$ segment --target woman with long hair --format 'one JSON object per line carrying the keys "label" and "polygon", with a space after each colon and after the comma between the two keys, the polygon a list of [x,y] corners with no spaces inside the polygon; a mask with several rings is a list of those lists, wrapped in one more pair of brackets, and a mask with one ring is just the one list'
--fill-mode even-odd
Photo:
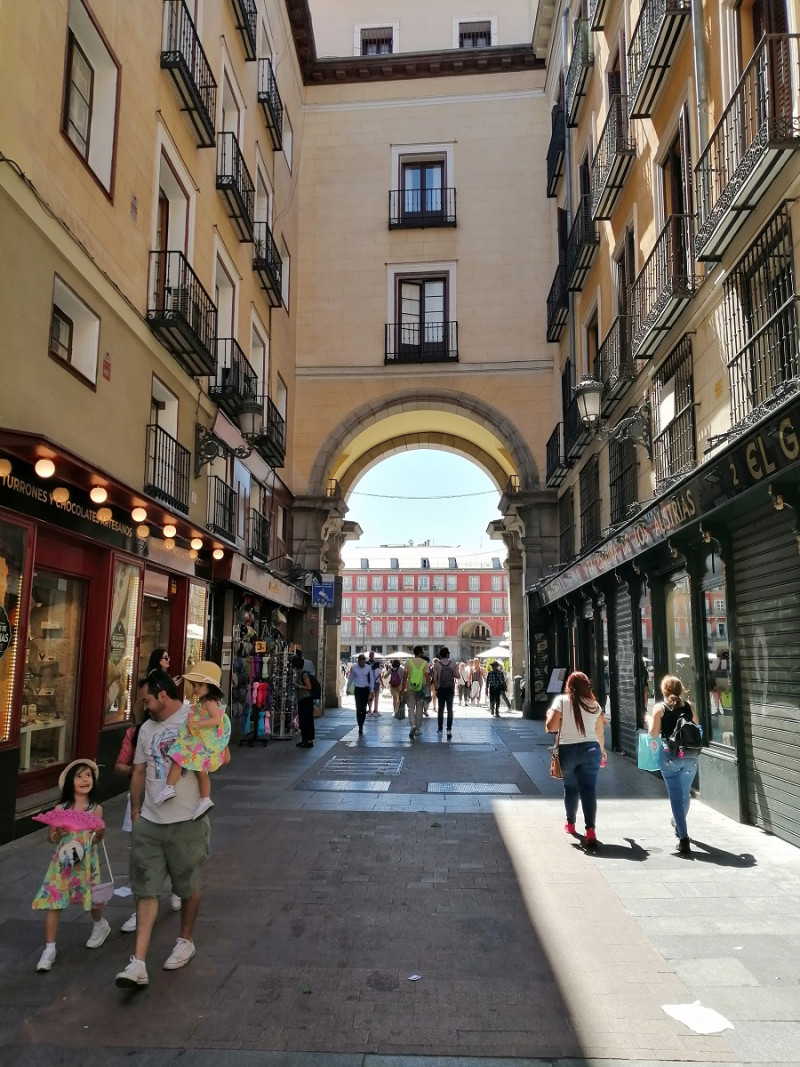
{"label": "woman with long hair", "polygon": [[682,681],[676,676],[665,676],[660,683],[663,701],[654,706],[650,723],[650,736],[661,739],[660,768],[667,790],[672,812],[672,826],[679,840],[678,851],[683,854],[692,853],[687,824],[692,785],[697,772],[698,761],[695,754],[671,751],[668,741],[673,733],[680,718],[691,716],[693,722],[699,722],[695,709],[689,702]]}
{"label": "woman with long hair", "polygon": [[582,808],[586,830],[583,842],[585,847],[596,847],[597,779],[601,763],[605,759],[604,730],[605,724],[602,708],[594,696],[589,678],[581,672],[573,672],[566,680],[565,693],[556,697],[547,714],[546,728],[549,733],[558,733],[558,746],[562,775],[566,816],[565,832],[576,835],[575,825],[579,799]]}

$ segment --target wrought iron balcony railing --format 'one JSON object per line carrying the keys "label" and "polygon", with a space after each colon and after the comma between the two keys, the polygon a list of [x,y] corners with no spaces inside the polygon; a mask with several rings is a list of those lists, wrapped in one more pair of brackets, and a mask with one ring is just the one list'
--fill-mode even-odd
{"label": "wrought iron balcony railing", "polygon": [[257,398],[261,412],[261,421],[254,434],[249,435],[248,439],[265,461],[273,470],[282,468],[285,461],[286,439],[286,427],[284,419],[271,399],[267,395]]}
{"label": "wrought iron balcony railing", "polygon": [[764,324],[748,338],[744,345],[731,353],[728,358],[728,372],[731,397],[731,415],[734,425],[741,422],[780,392],[787,382],[800,378],[800,340],[798,306],[798,297],[792,294]]}
{"label": "wrought iron balcony railing", "polygon": [[282,303],[282,261],[268,224],[264,222],[255,222],[254,231],[253,269],[257,272],[268,301],[272,307],[280,307]]}
{"label": "wrought iron balcony railing", "polygon": [[439,227],[453,227],[457,226],[456,207],[456,188],[445,187],[424,190],[418,189],[389,190],[389,229]]}
{"label": "wrought iron balcony railing", "polygon": [[648,117],[653,104],[670,64],[679,36],[688,23],[691,12],[691,0],[643,0],[641,11],[628,48],[628,104],[630,117]]}
{"label": "wrought iron balcony railing", "polygon": [[440,321],[419,322],[407,323],[388,323],[385,328],[385,365],[426,362],[454,362],[458,360],[458,322]]}
{"label": "wrought iron balcony railing", "polygon": [[150,497],[162,501],[172,509],[188,514],[190,494],[190,476],[191,456],[189,451],[157,424],[147,425],[146,464],[144,490]]}
{"label": "wrought iron balcony railing", "polygon": [[280,150],[282,146],[283,104],[277,86],[275,75],[270,58],[263,58],[259,60],[258,77],[258,100],[261,106],[264,119],[271,141],[274,150]]}
{"label": "wrought iron balcony railing", "polygon": [[696,284],[694,273],[693,242],[694,215],[671,215],[657,239],[651,253],[633,284],[631,295],[633,322],[632,353],[637,358],[647,358],[655,352],[665,332],[672,327],[685,305],[694,295]]}
{"label": "wrought iron balcony railing", "polygon": [[231,132],[219,132],[218,137],[216,186],[226,201],[230,217],[241,241],[252,241],[254,237],[254,219],[255,187],[238,144],[235,134]]}
{"label": "wrought iron balcony railing", "polygon": [[793,153],[800,148],[800,35],[766,35],[758,45],[700,158],[696,169],[699,201],[699,223],[695,241],[695,252],[699,260],[720,259],[741,227],[743,216],[759,203],[767,187]]}
{"label": "wrought iron balcony railing", "polygon": [[591,70],[594,65],[594,56],[591,43],[588,20],[580,19],[575,24],[575,32],[571,58],[567,76],[565,99],[566,105],[567,124],[571,127],[577,126],[579,109],[581,100],[585,94],[588,77]]}
{"label": "wrought iron balcony railing", "polygon": [[217,476],[208,476],[207,527],[211,532],[232,542],[236,541],[236,519],[238,495],[234,489]]}
{"label": "wrought iron balcony railing", "polygon": [[271,558],[270,549],[270,524],[268,518],[256,509],[251,509],[249,518],[248,531],[248,555],[255,560],[264,563]]}
{"label": "wrought iron balcony railing", "polygon": [[605,27],[605,19],[610,0],[589,0],[589,12],[588,12],[590,28],[594,31],[602,31]]}
{"label": "wrought iron balcony railing", "polygon": [[[692,348],[691,337],[685,335],[663,363],[654,377],[652,407],[654,417],[653,436],[653,462],[657,488],[664,488],[677,478],[691,471],[697,464]],[[661,419],[663,389],[666,383],[670,384],[672,402],[667,407],[668,415]]]}
{"label": "wrought iron balcony railing", "polygon": [[589,193],[580,196],[574,219],[567,240],[566,266],[568,290],[580,291],[591,266],[599,244],[599,235],[591,214],[591,198]]}
{"label": "wrought iron balcony railing", "polygon": [[551,136],[547,156],[547,196],[551,198],[556,196],[558,184],[564,169],[564,159],[566,136],[566,127],[564,111],[562,106],[557,105],[552,108],[551,119]]}
{"label": "wrought iron balcony railing", "polygon": [[214,375],[216,368],[216,352],[215,348],[217,309],[183,254],[175,250],[150,253],[150,282],[147,315],[147,323],[153,332],[191,376]]}
{"label": "wrought iron balcony railing", "polygon": [[555,426],[547,442],[546,449],[546,484],[550,487],[557,487],[562,483],[571,466],[567,459],[564,444],[563,424],[559,422]]}
{"label": "wrought iron balcony railing", "polygon": [[623,394],[636,375],[635,366],[630,354],[630,319],[628,315],[620,314],[614,320],[607,334],[599,346],[595,360],[594,376],[596,380],[603,382],[604,386],[601,403],[603,416],[608,415],[619,397]]}
{"label": "wrought iron balcony railing", "polygon": [[242,38],[246,60],[251,61],[256,58],[257,50],[257,9],[255,0],[230,0],[237,29]]}
{"label": "wrought iron balcony railing", "polygon": [[567,459],[572,462],[579,458],[591,440],[591,434],[579,416],[577,401],[574,395],[564,411],[564,424],[565,448]]}
{"label": "wrought iron balcony railing", "polygon": [[568,317],[569,301],[566,276],[566,267],[562,264],[558,265],[547,299],[547,341],[552,342],[558,342]]}
{"label": "wrought iron balcony railing", "polygon": [[607,118],[599,139],[591,173],[592,197],[592,214],[594,219],[608,219],[635,157],[635,145],[632,137],[625,95],[615,94],[610,98]]}
{"label": "wrought iron balcony railing", "polygon": [[215,143],[216,85],[206,56],[202,48],[194,23],[184,0],[165,0],[165,17],[160,66],[170,72],[184,108],[195,130],[198,147],[213,147]]}
{"label": "wrought iron balcony railing", "polygon": [[235,420],[247,406],[256,400],[258,393],[258,376],[246,358],[243,351],[235,339],[217,339],[217,368],[215,380],[210,384],[209,393],[226,413]]}

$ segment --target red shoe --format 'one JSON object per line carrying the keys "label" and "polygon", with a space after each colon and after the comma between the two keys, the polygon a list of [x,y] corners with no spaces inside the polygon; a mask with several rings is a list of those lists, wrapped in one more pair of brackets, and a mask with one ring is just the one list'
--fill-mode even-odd
{"label": "red shoe", "polygon": [[571,822],[566,822],[564,828],[566,833],[570,835],[575,835],[575,824]]}
{"label": "red shoe", "polygon": [[597,847],[597,840],[596,833],[594,828],[587,828],[584,840],[584,847]]}

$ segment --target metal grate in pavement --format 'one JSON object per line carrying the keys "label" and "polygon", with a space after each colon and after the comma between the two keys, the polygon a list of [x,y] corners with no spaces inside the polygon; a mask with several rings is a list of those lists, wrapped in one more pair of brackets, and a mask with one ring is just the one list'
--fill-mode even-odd
{"label": "metal grate in pavement", "polygon": [[427,786],[427,793],[477,794],[520,794],[519,787],[514,783],[485,783],[463,782],[429,782]]}
{"label": "metal grate in pavement", "polygon": [[328,772],[336,775],[340,774],[354,776],[367,774],[371,777],[382,775],[393,777],[401,773],[405,757],[398,755],[372,755],[366,754],[340,755],[332,757],[324,766]]}
{"label": "metal grate in pavement", "polygon": [[298,789],[305,791],[369,792],[383,793],[388,791],[391,783],[385,780],[362,781],[334,780],[309,780],[299,784]]}

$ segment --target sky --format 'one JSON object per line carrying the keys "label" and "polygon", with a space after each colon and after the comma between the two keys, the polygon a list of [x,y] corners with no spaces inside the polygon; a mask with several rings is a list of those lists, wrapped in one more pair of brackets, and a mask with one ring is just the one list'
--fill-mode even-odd
{"label": "sky", "polygon": [[369,470],[356,484],[347,499],[348,509],[347,519],[358,523],[364,531],[360,541],[347,543],[342,550],[345,560],[360,556],[359,547],[385,544],[420,543],[429,539],[432,545],[491,549],[502,559],[507,554],[502,541],[492,541],[485,532],[489,522],[501,517],[498,508],[500,493],[480,467],[458,455],[433,449],[421,449],[396,454],[385,459]]}

